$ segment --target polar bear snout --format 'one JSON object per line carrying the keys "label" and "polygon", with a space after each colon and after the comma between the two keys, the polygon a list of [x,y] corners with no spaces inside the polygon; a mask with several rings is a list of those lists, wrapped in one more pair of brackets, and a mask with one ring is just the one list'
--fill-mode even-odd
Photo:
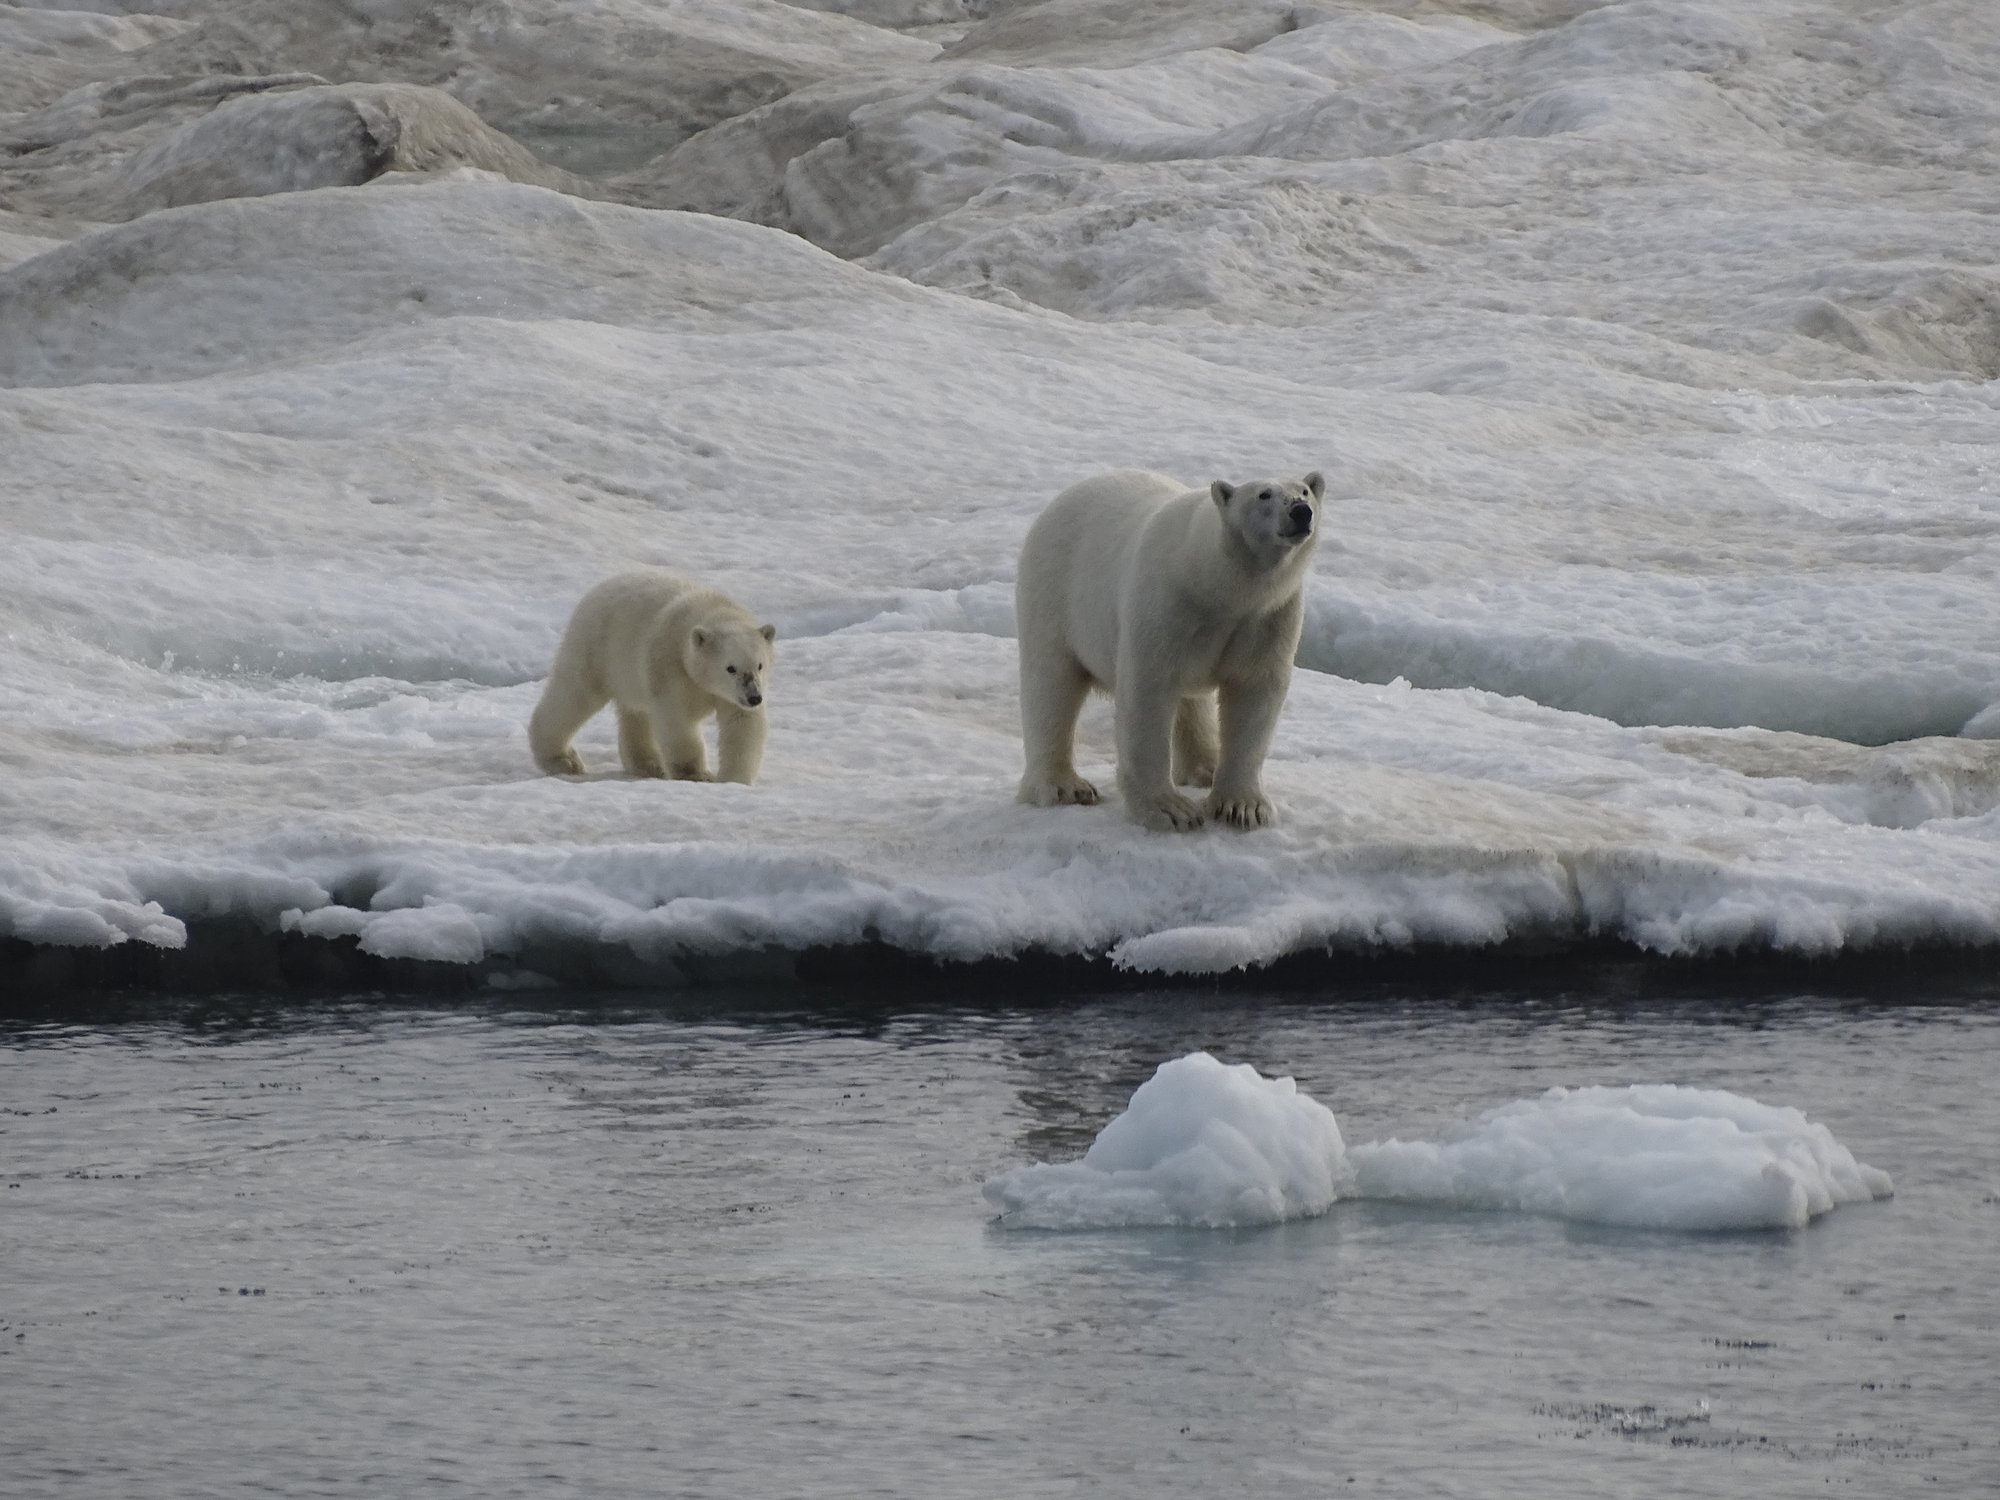
{"label": "polar bear snout", "polygon": [[753,686],[749,686],[743,695],[743,700],[746,707],[753,708],[760,707],[763,702],[763,694]]}
{"label": "polar bear snout", "polygon": [[1314,520],[1314,513],[1312,507],[1308,502],[1301,500],[1293,503],[1288,515],[1289,526],[1281,534],[1294,538],[1301,538],[1310,534]]}

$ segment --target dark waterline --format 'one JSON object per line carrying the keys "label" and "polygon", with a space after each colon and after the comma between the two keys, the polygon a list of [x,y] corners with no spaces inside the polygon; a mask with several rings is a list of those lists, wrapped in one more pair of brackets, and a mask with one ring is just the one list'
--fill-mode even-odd
{"label": "dark waterline", "polygon": [[106,948],[61,947],[0,938],[0,1020],[87,1013],[112,1015],[172,998],[257,997],[288,1003],[366,992],[458,1001],[511,995],[530,1008],[537,993],[615,992],[628,1003],[694,1007],[792,1005],[811,1011],[860,1003],[1017,1005],[1108,994],[1167,992],[1370,1002],[1404,995],[1489,1003],[1499,997],[1578,994],[1654,1002],[1702,995],[1722,1001],[1803,995],[1850,997],[1886,1003],[2000,998],[2000,950],[1950,945],[1879,948],[1821,958],[1758,950],[1705,958],[1665,958],[1608,939],[1586,938],[1555,944],[1521,941],[1481,949],[1341,950],[1298,954],[1261,968],[1214,975],[1160,976],[1123,972],[1107,959],[1034,953],[1006,959],[950,964],[877,944],[792,951],[754,951],[647,963],[608,947],[497,957],[471,964],[384,958],[362,952],[354,938],[320,939],[230,919],[189,922],[187,944],[174,950],[131,941]]}
{"label": "dark waterline", "polygon": [[[1011,1002],[872,985],[667,992],[535,992],[455,998],[108,995],[0,1023],[1,1469],[11,1496],[433,1493],[643,1495],[1509,1495],[1978,1494],[2000,1482],[1989,1397],[2000,1326],[1993,1272],[2000,1004],[1982,987],[1891,994],[1663,993],[1585,986],[1482,993],[1469,982],[1446,993],[1158,990]],[[1688,1082],[1800,1106],[1898,1183],[1894,1200],[1837,1210],[1802,1232],[1711,1236],[1629,1233],[1524,1216],[1344,1203],[1321,1219],[1258,1231],[1029,1234],[995,1228],[978,1183],[1018,1161],[1075,1157],[1158,1063],[1197,1048],[1287,1074],[1336,1111],[1349,1140],[1425,1135],[1555,1083]]]}

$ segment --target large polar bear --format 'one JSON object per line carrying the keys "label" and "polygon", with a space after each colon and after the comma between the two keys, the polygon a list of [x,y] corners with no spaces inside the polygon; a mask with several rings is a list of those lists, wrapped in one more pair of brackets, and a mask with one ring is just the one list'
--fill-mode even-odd
{"label": "large polar bear", "polygon": [[[1017,625],[1026,767],[1018,797],[1031,805],[1094,804],[1099,793],[1073,766],[1075,720],[1091,687],[1114,697],[1119,786],[1129,817],[1156,830],[1190,830],[1211,817],[1244,829],[1275,821],[1259,777],[1289,683],[1302,621],[1302,590],[1324,490],[1322,474],[1192,490],[1162,474],[1122,470],[1084,481],[1059,494],[1033,523],[1023,548],[1017,580]],[[1204,807],[1176,790],[1176,783],[1211,788]]]}
{"label": "large polar bear", "polygon": [[545,773],[580,775],[585,768],[570,742],[582,724],[610,702],[616,704],[620,758],[632,775],[710,782],[700,724],[713,713],[718,719],[719,779],[750,784],[758,774],[766,738],[765,683],[771,668],[774,626],[762,625],[731,599],[666,570],[644,569],[615,575],[587,591],[570,619],[528,730],[535,763]]}

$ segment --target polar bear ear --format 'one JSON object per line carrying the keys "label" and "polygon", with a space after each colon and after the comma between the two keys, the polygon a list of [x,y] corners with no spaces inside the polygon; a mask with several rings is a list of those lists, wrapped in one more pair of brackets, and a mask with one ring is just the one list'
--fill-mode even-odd
{"label": "polar bear ear", "polygon": [[1305,476],[1304,483],[1317,500],[1323,497],[1325,484],[1323,474],[1319,471],[1313,471]]}
{"label": "polar bear ear", "polygon": [[695,649],[699,650],[706,649],[710,640],[710,632],[704,627],[695,627],[691,633],[691,642]]}
{"label": "polar bear ear", "polygon": [[1227,482],[1220,480],[1215,480],[1210,487],[1210,491],[1212,498],[1218,507],[1226,508],[1236,488]]}
{"label": "polar bear ear", "polygon": [[764,624],[759,627],[759,632],[768,643],[774,642],[775,637],[775,626],[770,624]]}

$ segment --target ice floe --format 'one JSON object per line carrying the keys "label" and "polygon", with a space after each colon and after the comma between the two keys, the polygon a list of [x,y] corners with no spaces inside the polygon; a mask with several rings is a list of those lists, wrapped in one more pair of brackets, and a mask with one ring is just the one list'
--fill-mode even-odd
{"label": "ice floe", "polygon": [[1550,1089],[1540,1096],[1500,1106],[1438,1142],[1393,1140],[1345,1146],[1335,1115],[1285,1077],[1265,1078],[1248,1064],[1225,1065],[1202,1051],[1162,1064],[1077,1162],[1019,1167],[988,1179],[983,1191],[1009,1228],[1098,1229],[1146,1226],[1227,1227],[1266,1224],[1321,1215],[1341,1198],[1403,1201],[1469,1211],[1512,1211],[1608,1226],[1683,1231],[1799,1228],[1836,1206],[1891,1196],[1889,1175],[1859,1162],[1828,1130],[1795,1108],[1769,1106],[1727,1091],[1664,1084]]}
{"label": "ice floe", "polygon": [[[1083,953],[1152,973],[1219,972],[1315,951],[1614,940],[1667,955],[2000,943],[2000,290],[1989,209],[2000,74],[1972,0],[1876,13],[1786,4],[1431,6],[1409,17],[1241,0],[1165,5],[1089,0],[965,9],[924,1],[557,6],[538,0],[339,8],[176,0],[170,16],[8,11],[0,81],[0,934],[47,943],[178,945],[209,919],[511,972],[670,977],[718,956],[879,942],[944,960]],[[1022,533],[1046,499],[1090,471],[1132,464],[1205,479],[1323,468],[1331,484],[1298,675],[1266,770],[1281,828],[1165,839],[1130,829],[1116,809],[1019,808],[1011,582]],[[567,611],[598,577],[638,563],[692,572],[778,622],[781,679],[762,784],[742,789],[533,775],[521,729]],[[1109,712],[1095,704],[1082,724],[1083,772],[1109,784]]]}

